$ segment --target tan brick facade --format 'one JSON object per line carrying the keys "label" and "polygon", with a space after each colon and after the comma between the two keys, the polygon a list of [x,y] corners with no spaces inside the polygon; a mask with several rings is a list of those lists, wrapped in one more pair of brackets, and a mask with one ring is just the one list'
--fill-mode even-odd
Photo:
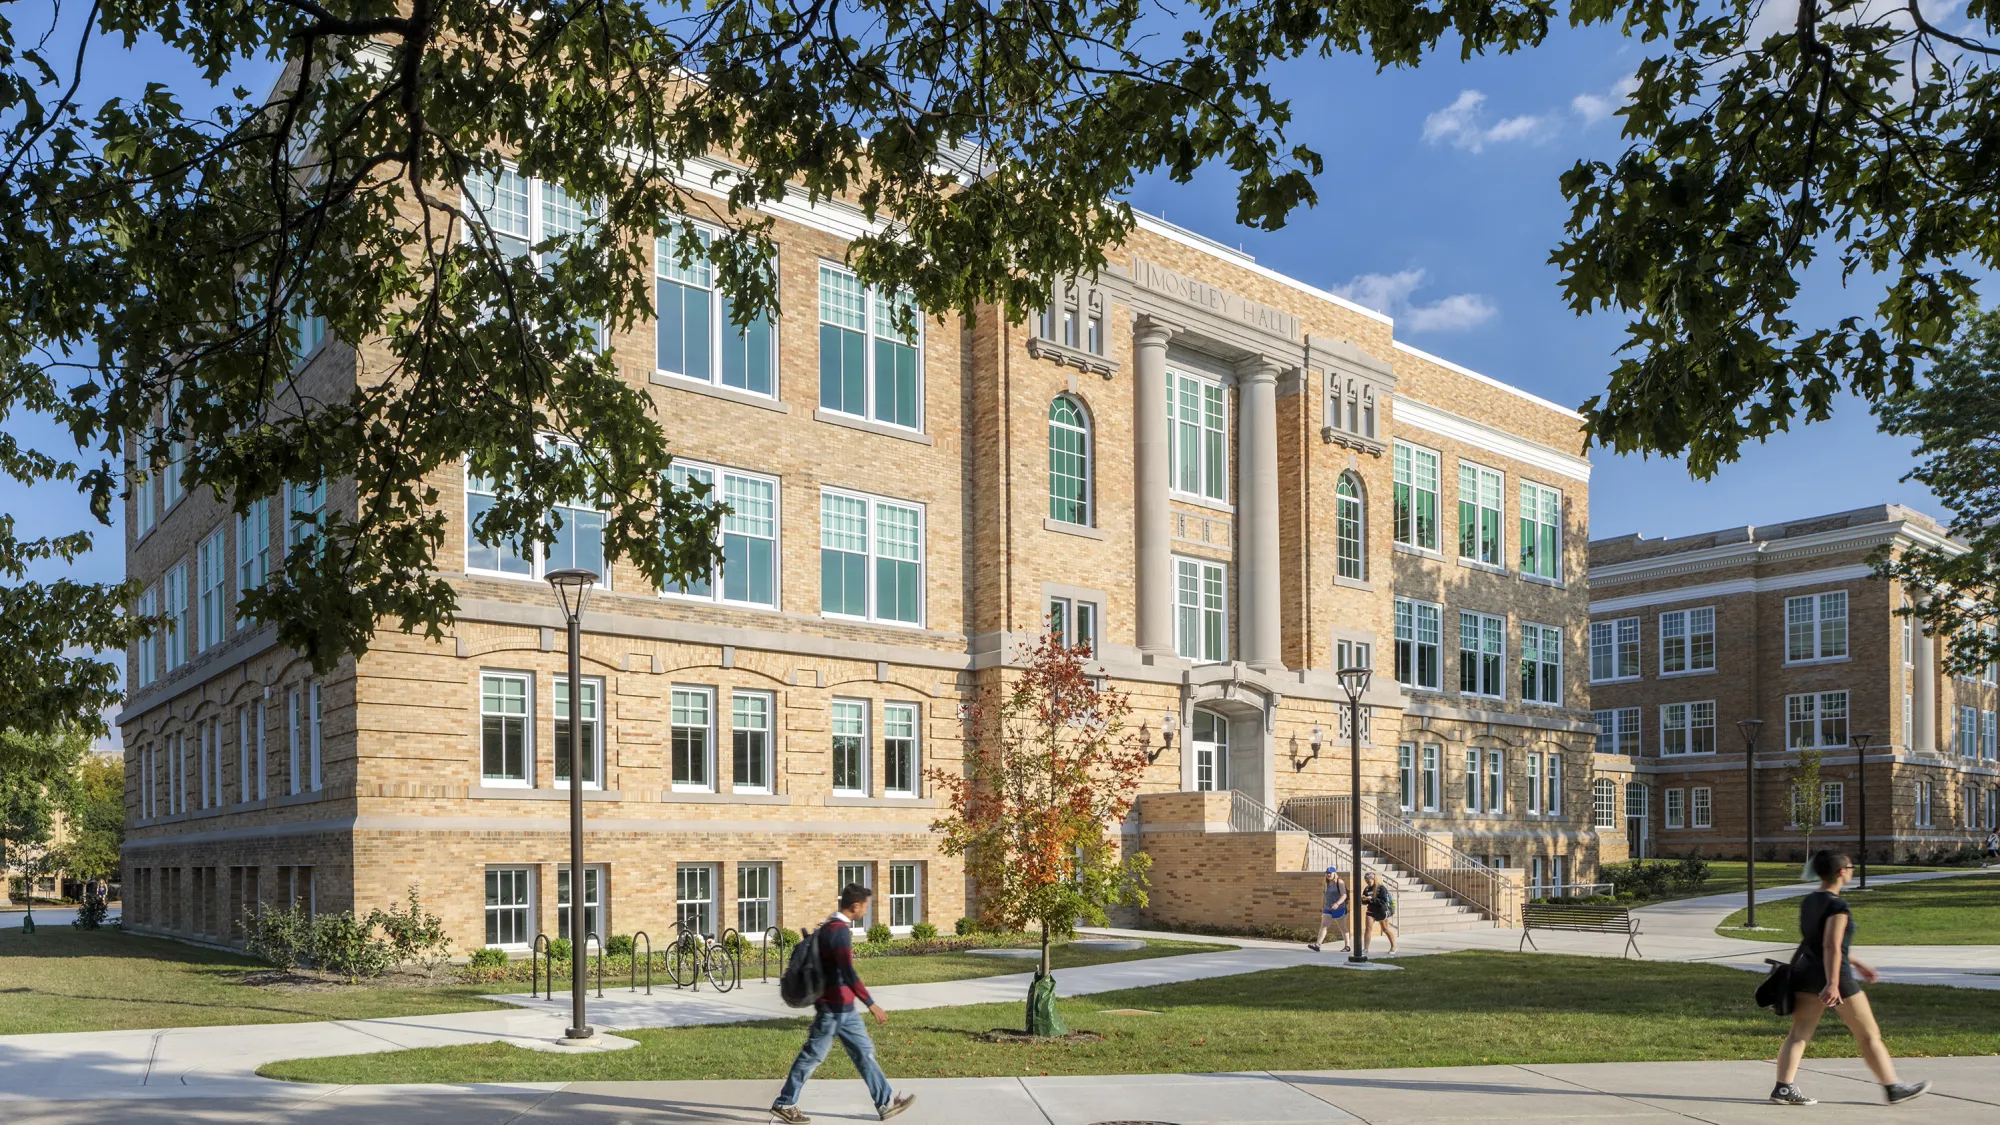
{"label": "tan brick facade", "polygon": [[[1377,670],[1363,764],[1368,794],[1393,811],[1400,803],[1399,749],[1436,752],[1438,801],[1408,810],[1424,829],[1514,868],[1557,857],[1577,881],[1624,847],[1621,833],[1589,827],[1593,727],[1577,655],[1584,647],[1588,472],[1574,414],[1393,342],[1390,323],[1156,220],[1147,219],[1105,274],[1079,290],[1078,316],[1097,323],[1067,347],[997,313],[925,324],[914,427],[827,409],[821,381],[820,264],[842,260],[836,224],[781,218],[774,391],[769,396],[658,372],[652,326],[609,340],[622,371],[671,418],[679,457],[774,484],[768,606],[660,595],[620,561],[583,615],[582,671],[601,691],[599,787],[587,789],[587,862],[603,869],[602,929],[661,937],[698,889],[712,929],[739,922],[739,876],[768,867],[771,923],[809,925],[828,909],[840,865],[865,864],[883,922],[899,888],[898,921],[927,920],[947,930],[969,907],[961,863],[937,852],[930,780],[892,794],[890,739],[912,739],[921,770],[958,768],[965,704],[1016,664],[1057,598],[1093,607],[1098,660],[1158,755],[1144,778],[1149,793],[1232,787],[1268,805],[1347,790],[1336,645],[1368,644]],[[464,951],[501,932],[510,946],[555,927],[557,869],[568,860],[567,790],[554,779],[556,684],[566,673],[567,641],[547,584],[474,564],[457,532],[438,560],[460,592],[458,622],[440,643],[383,629],[367,656],[319,679],[253,624],[203,648],[134,693],[122,721],[128,766],[128,924],[224,942],[245,906],[301,898],[323,911],[385,907],[415,884]],[[915,621],[825,613],[841,574],[829,496],[920,512]],[[1218,496],[1176,488],[1164,498],[1169,544],[1148,538],[1147,435],[1157,430],[1138,379],[1165,340],[1165,370],[1194,379],[1187,454],[1226,485]],[[227,506],[199,493],[180,501],[127,550],[132,575],[151,588],[225,526],[224,591],[233,604],[239,551]],[[1088,517],[1052,519],[1050,408],[1061,395],[1088,419]],[[1397,443],[1438,454],[1434,549],[1395,544]],[[1501,552],[1490,566],[1458,559],[1460,461],[1500,473]],[[1552,581],[1525,576],[1520,551],[1522,484],[1559,491],[1561,562]],[[1433,689],[1396,684],[1396,598],[1440,607]],[[1459,611],[1492,614],[1505,638],[1492,697],[1460,691]],[[1555,702],[1522,701],[1522,630],[1532,624],[1561,637]],[[737,776],[735,700],[768,707],[768,777]],[[1357,481],[1363,528],[1358,577],[1339,574],[1339,480]],[[369,379],[386,357],[329,343],[307,370],[314,379]],[[871,506],[870,597],[895,596],[884,566],[896,528]],[[460,533],[469,523],[467,479],[456,471],[431,480]],[[835,740],[857,721],[866,777],[836,778]],[[1355,379],[1368,388],[1369,421],[1350,434],[1333,397]],[[1528,790],[1528,760],[1561,762],[1558,810]],[[1218,579],[1220,652],[1178,653],[1184,635],[1206,645],[1208,576]],[[1291,910],[1311,897],[1270,871],[1271,902],[1199,909]],[[1473,813],[1465,809],[1468,750],[1495,764]],[[1193,736],[1214,722],[1227,745],[1199,762]],[[1180,559],[1195,565],[1194,604],[1181,606]],[[1138,573],[1173,575],[1164,593]]]}

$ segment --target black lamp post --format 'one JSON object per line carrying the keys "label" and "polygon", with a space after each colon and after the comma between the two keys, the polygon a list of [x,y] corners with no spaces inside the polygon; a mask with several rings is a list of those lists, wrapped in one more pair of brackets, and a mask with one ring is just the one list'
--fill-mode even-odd
{"label": "black lamp post", "polygon": [[588,591],[600,577],[588,569],[569,568],[552,571],[546,576],[566,618],[568,634],[569,735],[568,742],[571,853],[570,864],[570,930],[573,1025],[564,1031],[567,1039],[588,1039],[594,1034],[586,1021],[586,993],[585,950],[587,938],[584,904],[585,876],[583,862],[583,771],[584,755],[580,716],[580,617]]}
{"label": "black lamp post", "polygon": [[1738,721],[1737,725],[1745,743],[1746,788],[1745,793],[1746,877],[1747,911],[1746,928],[1756,929],[1755,857],[1756,836],[1755,829],[1755,773],[1754,756],[1756,740],[1763,724],[1760,718],[1747,718]]}
{"label": "black lamp post", "polygon": [[1856,754],[1856,772],[1859,841],[1856,862],[1858,867],[1859,887],[1864,890],[1867,885],[1867,825],[1865,757],[1873,736],[1868,733],[1851,734],[1850,744]]}
{"label": "black lamp post", "polygon": [[1361,698],[1368,688],[1371,676],[1370,670],[1361,666],[1338,670],[1337,675],[1349,703],[1351,788],[1350,815],[1350,839],[1353,873],[1348,897],[1351,934],[1349,964],[1366,964],[1368,960],[1363,945],[1363,910],[1359,898],[1363,880],[1362,864],[1361,795]]}

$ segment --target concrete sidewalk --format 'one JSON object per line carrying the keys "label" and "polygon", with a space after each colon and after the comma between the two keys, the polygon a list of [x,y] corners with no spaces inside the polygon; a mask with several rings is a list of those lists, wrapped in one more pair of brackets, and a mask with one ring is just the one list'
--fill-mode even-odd
{"label": "concrete sidewalk", "polygon": [[[1740,1125],[1800,1120],[1798,1109],[1769,1105],[1770,1062],[1628,1063],[1461,1067],[1399,1070],[914,1080],[896,1085],[920,1100],[901,1121],[914,1125],[1085,1125],[1098,1122],[1171,1122],[1177,1125],[1315,1125],[1319,1123],[1614,1122],[1648,1125],[1688,1122]],[[257,1099],[214,1097],[197,1090],[171,1100],[0,1100],[0,1116],[11,1125],[334,1125],[677,1125],[694,1122],[764,1123],[780,1081],[555,1084],[469,1087],[272,1087]],[[1799,1082],[1823,1104],[1807,1113],[1814,1122],[1874,1122],[1903,1118],[1941,1125],[1988,1125],[2000,1117],[2000,1060],[1989,1057],[1911,1060],[1901,1064],[1904,1079],[1932,1078],[1936,1092],[1911,1106],[1890,1110],[1882,1104],[1880,1090],[1857,1060],[1808,1061]],[[859,1081],[823,1081],[808,1086],[801,1107],[822,1123],[871,1121],[876,1118]]]}

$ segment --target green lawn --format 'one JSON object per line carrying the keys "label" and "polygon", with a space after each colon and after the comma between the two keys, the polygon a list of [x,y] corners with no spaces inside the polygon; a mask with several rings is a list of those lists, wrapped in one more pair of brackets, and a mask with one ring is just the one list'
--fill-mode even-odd
{"label": "green lawn", "polygon": [[[1405,959],[1400,973],[1362,973],[1312,966],[1088,996],[1058,1002],[1069,1026],[1103,1033],[1104,1042],[1066,1045],[1005,1045],[980,1042],[977,1034],[1022,1023],[1021,1003],[891,1013],[887,1027],[871,1027],[885,1071],[893,1078],[1040,1074],[1149,1073],[1438,1066],[1522,1062],[1760,1059],[1773,1055],[1785,1024],[1751,1003],[1754,974],[1708,965],[1495,953],[1459,953]],[[258,1071],[269,1078],[331,1083],[724,1079],[778,1079],[800,1045],[805,1018],[725,1026],[630,1032],[637,1049],[584,1056],[558,1056],[499,1044],[276,1062]],[[2000,1049],[1991,993],[1884,984],[1870,990],[1891,1049],[1899,1056],[1993,1054]],[[1815,1057],[1853,1055],[1853,1042],[1837,1021],[1828,1020],[1811,1050]],[[821,1075],[852,1078],[850,1065],[836,1050]],[[1121,1007],[1150,1010],[1152,1015],[1108,1015]]]}
{"label": "green lawn", "polygon": [[[1742,861],[1711,860],[1709,864],[1709,877],[1700,891],[1690,895],[1673,894],[1648,902],[1661,902],[1693,897],[1723,894],[1744,894],[1746,888],[1745,865]],[[1801,878],[1801,863],[1793,862],[1760,860],[1757,865],[1757,885],[1760,889],[1795,885],[1806,880]],[[1871,876],[1948,869],[1928,867],[1877,864],[1870,867]]]}
{"label": "green lawn", "polygon": [[[1850,886],[1844,895],[1853,910],[1856,938],[1864,945],[1944,945],[2000,943],[2000,876],[1988,873],[1860,890]],[[1759,922],[1779,930],[1777,935],[1742,930],[1745,911],[1733,913],[1716,931],[1723,936],[1765,941],[1796,939],[1798,900],[1792,898],[1761,907]]]}
{"label": "green lawn", "polygon": [[59,922],[25,936],[15,927],[0,928],[0,1035],[8,1034],[289,1022],[413,1015],[504,1007],[478,995],[487,988],[464,985],[411,988],[338,987],[315,991],[246,983],[246,977],[269,970],[260,963],[231,954],[105,929],[84,933]]}

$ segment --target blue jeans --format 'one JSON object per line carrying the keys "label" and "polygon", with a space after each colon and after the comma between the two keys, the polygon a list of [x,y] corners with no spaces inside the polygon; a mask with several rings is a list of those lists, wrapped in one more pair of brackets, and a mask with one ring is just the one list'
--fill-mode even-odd
{"label": "blue jeans", "polygon": [[893,1091],[876,1062],[873,1045],[865,1026],[864,1011],[857,1006],[845,1010],[817,1009],[807,1037],[773,1106],[784,1107],[795,1105],[805,1083],[828,1055],[834,1038],[839,1038],[853,1064],[866,1083],[873,1102],[878,1107],[887,1106],[893,1100]]}

